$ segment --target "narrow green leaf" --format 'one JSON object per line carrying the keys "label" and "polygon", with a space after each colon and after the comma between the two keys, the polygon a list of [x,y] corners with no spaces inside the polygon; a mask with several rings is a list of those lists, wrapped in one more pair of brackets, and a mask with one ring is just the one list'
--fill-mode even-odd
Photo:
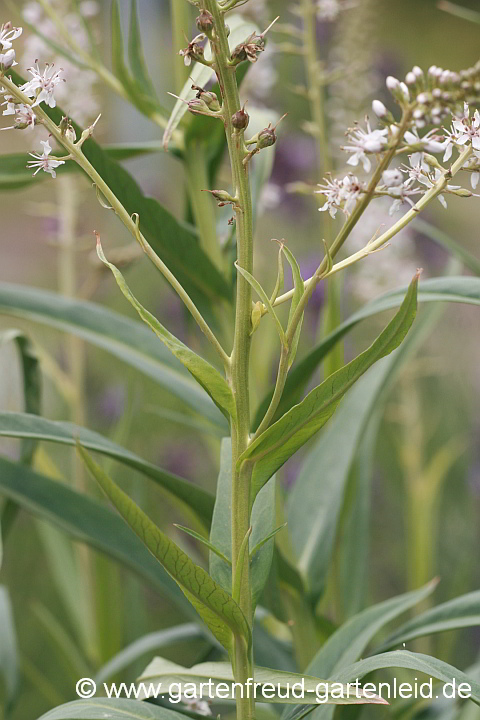
{"label": "narrow green leaf", "polygon": [[[220,468],[217,486],[216,499],[211,528],[210,541],[217,548],[231,561],[231,523],[232,467],[231,440],[225,437],[221,444],[220,463]],[[250,548],[253,548],[264,540],[273,530],[275,526],[275,485],[273,481],[259,493],[253,506],[251,519],[252,533],[250,540]],[[260,597],[267,579],[272,561],[274,544],[272,540],[265,543],[261,549],[252,557],[250,565],[253,605],[255,607]],[[217,583],[223,587],[230,595],[232,591],[232,568],[214,554],[210,554],[210,573]]]}
{"label": "narrow green leaf", "polygon": [[0,708],[2,703],[2,686],[3,688],[3,701],[6,711],[10,708],[14,701],[17,695],[19,684],[19,661],[18,657],[16,636],[13,613],[7,588],[0,586]]}
{"label": "narrow green leaf", "polygon": [[[404,288],[380,296],[366,305],[340,325],[328,336],[321,341],[314,349],[293,368],[289,374],[278,413],[285,413],[300,399],[303,392],[318,366],[334,346],[338,342],[352,329],[360,322],[381,312],[398,307],[403,300],[405,292]],[[450,302],[480,305],[480,278],[464,276],[435,278],[424,280],[418,293],[418,302]],[[255,415],[254,427],[258,427],[270,402],[273,390],[262,401]]]}
{"label": "narrow green leaf", "polygon": [[59,330],[71,333],[107,351],[152,379],[211,422],[224,432],[228,426],[223,416],[208,396],[191,377],[180,362],[161,344],[143,324],[94,303],[66,297],[42,289],[12,284],[0,283],[0,313],[51,326]]}
{"label": "narrow green leaf", "polygon": [[450,630],[476,626],[480,626],[480,591],[473,591],[429,609],[407,622],[390,635],[377,652],[382,652],[395,646],[420,637]]}
{"label": "narrow green leaf", "polygon": [[450,0],[440,0],[438,3],[438,8],[442,10],[458,17],[477,24],[480,24],[480,14],[474,10],[470,9],[449,1]]}
{"label": "narrow green leaf", "polygon": [[211,551],[215,554],[228,565],[231,566],[233,562],[228,558],[217,548],[210,542],[205,538],[197,532],[181,525],[174,523],[174,526],[192,537],[201,543]]}
{"label": "narrow green leaf", "polygon": [[124,59],[124,44],[118,0],[112,0],[111,11],[111,25],[112,61],[112,68],[114,73],[118,79],[123,80],[128,73]]}
{"label": "narrow green leaf", "polygon": [[46,637],[50,643],[54,653],[57,657],[65,671],[69,674],[71,680],[74,684],[80,677],[86,677],[90,671],[90,666],[80,652],[77,641],[70,636],[66,629],[49,609],[40,603],[36,603],[33,608],[34,614],[39,625],[43,630]]}
{"label": "narrow green leaf", "polygon": [[[41,390],[42,380],[39,359],[32,344],[26,335],[22,331],[13,329],[0,333],[0,346],[5,343],[11,342],[15,342],[19,352],[22,371],[23,386],[24,408],[27,413],[39,415],[41,411]],[[28,465],[32,460],[36,447],[36,440],[24,438],[22,441],[21,460]]]}
{"label": "narrow green leaf", "polygon": [[[153,198],[145,196],[138,184],[124,168],[107,156],[109,155],[90,137],[82,146],[83,153],[130,215],[138,214],[144,235],[149,244],[167,265],[197,305],[210,308],[220,297],[232,302],[232,288],[221,273],[200,246],[196,232],[192,227],[181,223],[169,212]],[[59,124],[63,115],[67,114],[60,107],[51,108],[44,106],[45,111],[53,121]],[[23,78],[13,71],[9,71],[17,85],[25,82]],[[78,138],[83,130],[72,120]]]}
{"label": "narrow green leaf", "polygon": [[334,678],[341,682],[349,682],[363,677],[373,671],[388,668],[403,668],[420,672],[437,679],[444,683],[450,683],[455,679],[457,688],[460,683],[467,683],[471,688],[471,698],[475,703],[480,704],[480,683],[456,668],[436,658],[421,654],[407,651],[394,651],[366,658],[344,669]]}
{"label": "narrow green leaf", "polygon": [[193,609],[177,586],[146,548],[142,541],[130,530],[117,513],[111,511],[104,504],[77,492],[66,485],[52,480],[23,466],[0,457],[0,494],[12,500],[29,512],[53,524],[77,540],[84,542],[114,558],[136,572],[151,583],[159,592],[166,596],[184,613],[191,618],[197,617]]}
{"label": "narrow green leaf", "polygon": [[[431,332],[432,322],[438,320],[438,306],[430,308],[428,313],[423,313],[401,346],[389,357],[382,360],[361,378],[342,403],[331,423],[324,431],[309,453],[302,467],[289,497],[287,515],[292,545],[298,559],[297,566],[308,585],[313,597],[318,597],[324,588],[328,575],[349,473],[364,430],[375,409],[382,406],[383,400],[402,366]],[[322,467],[322,477],[319,483],[318,472],[319,462]]]}
{"label": "narrow green leaf", "polygon": [[281,246],[278,251],[277,268],[277,277],[273,292],[270,301],[273,304],[279,295],[283,291],[284,285],[284,276],[283,255],[283,251]]}
{"label": "narrow green leaf", "polygon": [[179,361],[183,364],[196,380],[207,392],[220,410],[224,413],[227,419],[236,417],[236,406],[231,388],[221,374],[209,363],[195,353],[172,334],[148,311],[141,305],[129,289],[122,274],[112,263],[108,262],[104,254],[99,240],[97,246],[97,254],[101,261],[111,270],[120,289],[125,297],[136,310],[140,317],[150,328]]}
{"label": "narrow green leaf", "polygon": [[126,449],[95,432],[68,422],[52,421],[38,416],[19,413],[8,413],[0,413],[0,436],[30,439],[36,442],[41,441],[53,442],[67,445],[75,446],[77,439],[87,449],[98,452],[142,473],[154,481],[173,498],[181,502],[183,506],[193,513],[208,529],[213,513],[214,499],[212,495],[201,488],[148,462]]}
{"label": "narrow green leaf", "polygon": [[[123,671],[144,656],[153,651],[159,650],[169,646],[174,646],[179,643],[192,641],[198,639],[206,639],[205,635],[205,631],[200,625],[193,623],[186,623],[181,625],[150,633],[141,637],[123,649],[100,668],[95,677],[97,684],[102,683]],[[210,636],[207,641],[212,641]]]}
{"label": "narrow green leaf", "polygon": [[392,352],[403,341],[415,318],[418,276],[416,276],[410,286],[400,309],[371,347],[351,362],[328,378],[299,404],[295,406],[257,438],[239,458],[239,464],[247,460],[255,465],[253,470],[252,481],[254,495],[283,464],[292,455],[322,427],[334,413],[340,401],[349,388],[376,362]]}
{"label": "narrow green leaf", "polygon": [[283,529],[287,526],[287,522],[283,524],[274,530],[270,533],[251,550],[250,555],[251,559],[261,548],[265,543],[272,539]]}
{"label": "narrow green leaf", "polygon": [[[294,291],[291,303],[289,315],[288,323],[289,327],[304,292],[304,284],[298,263],[296,259],[287,246],[283,244],[282,249],[291,267],[294,285]],[[299,340],[303,323],[303,314],[300,322],[299,322],[292,341],[289,355],[288,368],[290,369],[295,359],[298,347]]]}
{"label": "narrow green leaf", "polygon": [[129,33],[128,42],[128,56],[131,70],[134,78],[144,92],[154,98],[156,97],[154,87],[149,75],[144,55],[142,41],[139,24],[136,0],[131,0]]}
{"label": "narrow green leaf", "polygon": [[159,706],[134,700],[99,698],[94,698],[87,700],[78,700],[57,707],[41,716],[38,720],[101,720],[105,718],[112,720],[185,720],[187,716],[173,710]]}
{"label": "narrow green leaf", "polygon": [[250,628],[240,608],[226,592],[200,567],[194,564],[192,560],[151,521],[149,517],[126,495],[92,459],[82,447],[77,447],[89,471],[127,523],[169,574],[176,582],[220,643],[230,652],[234,635],[250,644]]}
{"label": "narrow green leaf", "polygon": [[247,281],[256,292],[266,307],[273,319],[282,344],[285,344],[285,334],[281,323],[267,295],[258,281],[246,270],[239,266],[237,262],[234,263],[237,270]]}
{"label": "narrow green leaf", "polygon": [[[150,663],[136,683],[151,683],[155,686],[159,682],[166,688],[173,683],[180,682],[195,685],[199,694],[201,690],[201,684],[212,680],[212,695],[216,695],[216,687],[224,683],[230,686],[229,698],[234,698],[234,690],[233,686],[234,678],[231,664],[219,662],[209,662],[196,665],[191,668],[186,668],[171,662],[163,658],[157,657]],[[324,689],[318,690],[318,686],[322,681],[316,677],[255,666],[254,671],[255,682],[261,685],[275,686],[271,691],[269,686],[268,696],[263,695],[261,688],[257,687],[256,696],[256,702],[270,702],[291,704],[299,703],[292,695],[292,686],[301,681],[304,689],[304,696],[300,701],[303,705],[316,704],[317,691],[323,693]],[[388,704],[379,698],[374,698],[369,701],[361,690],[358,697],[351,693],[347,696],[347,688],[343,687],[344,697],[336,698],[334,689],[328,689],[326,703],[334,705],[379,704]],[[336,688],[338,695],[341,688]],[[221,697],[226,697],[221,690]]]}

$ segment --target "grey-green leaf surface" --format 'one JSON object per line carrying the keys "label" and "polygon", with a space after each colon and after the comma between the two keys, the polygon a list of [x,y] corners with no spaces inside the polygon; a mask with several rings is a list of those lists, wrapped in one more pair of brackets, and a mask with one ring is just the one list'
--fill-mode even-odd
{"label": "grey-green leaf surface", "polygon": [[59,706],[41,716],[38,720],[103,720],[107,718],[111,720],[181,720],[187,717],[176,711],[135,700],[100,698],[94,698],[87,700],[78,700]]}
{"label": "grey-green leaf surface", "polygon": [[[169,646],[173,646],[179,643],[186,642],[206,637],[205,631],[200,625],[193,623],[185,623],[181,625],[150,633],[139,638],[124,648],[99,669],[95,677],[96,683],[102,683],[109,678],[124,670],[132,664],[148,653]],[[213,642],[211,635],[208,642]]]}
{"label": "grey-green leaf surface", "polygon": [[139,471],[154,481],[172,497],[188,508],[208,529],[212,517],[214,502],[213,496],[203,489],[144,460],[132,452],[95,432],[68,422],[50,420],[34,415],[22,413],[5,412],[0,414],[0,436],[21,438],[36,441],[45,441],[75,446],[77,439],[84,447],[114,459],[129,467]]}
{"label": "grey-green leaf surface", "polygon": [[[304,282],[302,278],[300,268],[296,259],[293,254],[285,244],[282,249],[291,268],[294,286],[294,290],[289,312],[288,325],[289,327],[304,292]],[[298,347],[299,340],[303,323],[303,315],[296,329],[289,350],[288,369],[290,369],[295,359]]]}
{"label": "grey-green leaf surface", "polygon": [[[316,369],[333,347],[352,329],[361,321],[385,311],[398,307],[403,300],[405,293],[405,287],[380,296],[366,305],[347,319],[325,338],[292,369],[288,376],[283,396],[279,408],[279,413],[285,412],[298,402],[304,390]],[[418,293],[418,302],[448,302],[480,305],[480,278],[465,276],[452,276],[422,280]],[[272,391],[262,401],[255,415],[254,427],[257,427],[270,401]]]}
{"label": "grey-green leaf surface", "polygon": [[3,701],[6,711],[11,706],[17,694],[19,683],[19,662],[13,613],[9,595],[6,587],[0,585],[0,707],[2,703],[2,688],[4,696]]}
{"label": "grey-green leaf surface", "polygon": [[[230,685],[230,698],[234,697],[232,685],[234,681],[232,666],[228,663],[208,662],[186,668],[159,657],[151,662],[138,680],[140,682],[157,684],[161,681],[162,687],[166,688],[173,683],[193,683],[201,692],[200,684],[212,680],[212,695],[216,695],[216,686],[225,683]],[[267,697],[263,695],[261,691],[257,689],[256,702],[274,702],[290,704],[315,704],[318,685],[323,682],[320,678],[255,666],[254,671],[255,682],[265,685],[274,686]],[[318,692],[327,692],[326,703],[335,705],[362,704],[369,703],[364,694],[360,692],[358,697],[348,692],[343,688],[344,697],[335,697],[333,689],[320,688]],[[298,701],[293,697],[292,686],[299,682],[303,682],[304,696]],[[378,698],[372,698],[370,704],[387,704]],[[279,687],[283,694],[279,694]]]}
{"label": "grey-green leaf surface", "polygon": [[388,668],[403,668],[416,671],[449,684],[455,678],[457,688],[460,683],[466,683],[470,686],[472,694],[471,699],[480,705],[480,683],[460,670],[436,658],[426,655],[402,650],[389,652],[369,657],[345,668],[334,677],[336,681],[347,683],[363,677],[373,671]]}
{"label": "grey-green leaf surface", "polygon": [[200,385],[210,396],[219,409],[223,412],[227,419],[236,417],[236,407],[232,391],[225,379],[215,368],[189,348],[171,333],[147,310],[140,304],[129,288],[123,276],[116,266],[106,260],[101,243],[97,242],[97,253],[101,261],[112,271],[118,286],[125,297],[135,309],[140,317],[170,351],[186,368]]}
{"label": "grey-green leaf surface", "polygon": [[[317,597],[323,590],[329,569],[349,472],[364,429],[374,410],[382,401],[382,396],[387,392],[403,363],[421,344],[431,331],[432,323],[439,315],[439,306],[431,306],[428,313],[423,312],[412,330],[399,348],[389,357],[383,359],[362,378],[346,397],[332,421],[312,448],[302,466],[288,500],[287,515],[293,548],[298,559],[298,569],[307,583],[313,596]],[[321,462],[322,476],[318,477],[318,467]]]}
{"label": "grey-green leaf surface", "polygon": [[[308,673],[321,674],[330,679],[338,677],[344,669],[354,663],[360,658],[375,635],[388,623],[420,602],[433,592],[437,583],[431,582],[423,588],[395,597],[366,609],[343,624],[327,641],[310,663],[307,669]],[[314,711],[316,720],[330,720],[332,716],[331,708],[319,708]],[[283,720],[291,720],[298,713],[293,709],[284,713]]]}
{"label": "grey-green leaf surface", "polygon": [[[231,508],[232,486],[232,465],[231,442],[230,438],[224,438],[221,445],[220,468],[217,486],[216,499],[211,528],[210,540],[228,559],[232,560],[231,545]],[[275,529],[275,481],[271,482],[258,495],[253,506],[251,520],[252,532],[249,543],[250,551]],[[255,554],[251,561],[251,579],[253,604],[255,608],[268,578],[273,556],[274,542],[273,538],[263,545]],[[209,566],[211,575],[228,593],[232,593],[232,577],[231,566],[226,563],[214,553],[210,553],[210,559]]]}
{"label": "grey-green leaf surface", "polygon": [[450,630],[476,626],[480,626],[480,591],[473,591],[429,609],[407,622],[390,635],[377,652],[389,649],[399,644],[410,641],[416,638]]}
{"label": "grey-green leaf surface", "polygon": [[333,374],[319,386],[309,393],[303,401],[295,406],[257,438],[239,458],[239,463],[247,461],[254,464],[252,479],[254,495],[282,465],[330,419],[347,390],[377,361],[389,354],[401,344],[412,324],[416,314],[416,301],[418,277],[416,276],[410,286],[400,309],[381,334],[369,348],[351,362]]}
{"label": "grey-green leaf surface", "polygon": [[209,419],[212,423],[226,431],[228,426],[224,418],[212,401],[191,377],[182,365],[155,337],[143,324],[94,303],[67,297],[42,289],[0,282],[0,314],[23,318],[38,323],[45,324],[61,331],[71,333],[107,351],[152,379],[173,394],[199,414]]}
{"label": "grey-green leaf surface", "polygon": [[[13,342],[16,344],[20,357],[22,371],[23,387],[24,408],[27,413],[39,415],[41,411],[41,391],[42,379],[39,359],[32,344],[27,336],[21,330],[11,329],[0,333],[0,346],[4,343]],[[32,438],[22,438],[21,459],[23,463],[30,463],[33,457],[36,446],[36,441]]]}
{"label": "grey-green leaf surface", "polygon": [[147,580],[163,595],[167,596],[184,613],[191,618],[197,618],[196,614],[180,590],[150,553],[142,542],[128,527],[118,515],[103,504],[62,484],[21,465],[0,457],[0,494],[12,500],[29,512],[51,523],[79,541],[84,542],[114,558],[136,572],[143,578]]}
{"label": "grey-green leaf surface", "polygon": [[92,476],[98,483],[128,525],[138,536],[167,572],[176,582],[217,639],[229,652],[232,648],[234,636],[250,645],[251,635],[249,626],[240,608],[222,587],[215,582],[207,572],[197,565],[171,540],[155,524],[111,479],[80,445],[78,450]]}

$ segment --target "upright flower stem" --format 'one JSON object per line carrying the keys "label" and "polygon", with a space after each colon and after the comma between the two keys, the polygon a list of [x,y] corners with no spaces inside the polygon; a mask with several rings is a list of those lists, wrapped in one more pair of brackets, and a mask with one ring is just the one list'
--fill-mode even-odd
{"label": "upright flower stem", "polygon": [[[237,470],[237,460],[249,443],[250,419],[249,384],[249,371],[252,298],[251,286],[239,272],[237,279],[237,290],[234,341],[229,378],[236,402],[238,420],[232,426],[232,552],[233,587],[236,587],[240,551],[250,525],[250,473],[248,469]],[[253,274],[253,218],[248,166],[243,163],[246,153],[243,132],[234,130],[231,117],[241,109],[235,67],[229,63],[230,53],[224,18],[216,0],[204,0],[203,6],[213,17],[215,30],[212,39],[214,63],[222,95],[226,135],[232,172],[233,191],[237,198],[236,222],[237,244],[237,263],[242,268]],[[233,663],[236,682],[244,683],[253,674],[253,662],[251,652],[242,641],[236,640]],[[252,604],[248,560],[244,564],[238,601],[248,621],[252,624]],[[237,720],[248,720],[254,716],[254,699],[237,697]]]}

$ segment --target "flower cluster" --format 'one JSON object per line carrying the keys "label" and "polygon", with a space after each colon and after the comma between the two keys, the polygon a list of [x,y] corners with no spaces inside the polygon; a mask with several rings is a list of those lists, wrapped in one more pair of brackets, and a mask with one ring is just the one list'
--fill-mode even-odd
{"label": "flower cluster", "polygon": [[[387,196],[392,199],[390,214],[396,213],[404,204],[413,208],[421,197],[438,186],[438,193],[433,194],[443,206],[447,206],[445,194],[454,194],[460,197],[470,197],[474,194],[460,185],[447,183],[449,168],[442,166],[434,155],[443,154],[444,164],[451,159],[454,148],[460,153],[468,147],[470,151],[464,157],[462,169],[471,173],[471,184],[474,191],[480,180],[480,113],[477,109],[471,114],[468,102],[463,101],[459,112],[459,98],[467,94],[480,95],[480,65],[475,69],[457,73],[431,68],[425,75],[419,67],[414,67],[403,83],[390,76],[385,83],[402,109],[402,122],[397,122],[392,114],[380,100],[373,100],[372,110],[383,126],[373,130],[367,117],[365,129],[357,125],[347,132],[348,143],[342,148],[350,156],[346,164],[356,167],[361,163],[366,174],[372,170],[371,155],[376,156],[377,172],[369,183],[363,183],[351,174],[340,179],[326,178],[317,191],[326,199],[320,211],[328,211],[333,218],[339,209],[346,215],[350,214],[360,196],[368,195],[367,201]],[[408,154],[409,163],[395,168],[389,167],[394,157]],[[439,120],[448,112],[453,116],[451,129],[439,128]],[[425,126],[427,120],[435,126],[420,137],[419,130]],[[444,88],[440,94],[440,84]]]}

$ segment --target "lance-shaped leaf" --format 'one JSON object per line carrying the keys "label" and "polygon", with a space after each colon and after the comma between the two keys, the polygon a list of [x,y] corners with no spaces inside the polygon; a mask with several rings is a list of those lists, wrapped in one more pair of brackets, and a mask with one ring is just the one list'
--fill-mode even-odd
{"label": "lance-shaped leaf", "polygon": [[[291,267],[294,285],[294,291],[291,303],[288,322],[288,327],[290,325],[304,292],[304,284],[298,263],[295,257],[287,247],[283,244],[282,249]],[[296,355],[303,322],[303,315],[296,329],[289,349],[288,368],[290,369],[295,359]]]}
{"label": "lance-shaped leaf", "polygon": [[[360,322],[387,310],[399,307],[404,297],[405,289],[401,288],[377,297],[347,319],[326,337],[312,350],[296,364],[289,374],[279,408],[279,413],[284,413],[297,403],[309,381],[321,362],[335,345],[339,341]],[[463,303],[480,306],[480,278],[465,276],[450,276],[424,280],[418,293],[418,303],[443,302]],[[273,393],[273,389],[262,401],[255,415],[253,427],[258,427],[269,405]]]}
{"label": "lance-shaped leaf", "polygon": [[232,648],[234,635],[250,646],[251,635],[249,626],[240,608],[222,587],[218,585],[204,569],[197,565],[171,540],[155,524],[111,479],[99,465],[95,463],[85,450],[79,445],[79,451],[89,471],[127,523],[138,536],[162,566],[178,585],[220,643],[230,652]]}
{"label": "lance-shaped leaf", "polygon": [[[26,412],[32,414],[39,415],[41,408],[41,375],[39,359],[32,344],[26,335],[21,330],[11,329],[0,334],[0,346],[4,343],[15,342],[19,352],[22,371],[24,406]],[[36,440],[32,438],[23,438],[22,442],[21,457],[22,462],[29,464],[33,457],[36,446]]]}
{"label": "lance-shaped leaf", "polygon": [[333,414],[344,394],[373,364],[390,353],[399,346],[413,323],[416,314],[418,273],[411,283],[400,309],[381,334],[368,349],[344,367],[336,372],[315,389],[299,404],[295,406],[257,438],[239,458],[239,464],[246,461],[254,464],[252,483],[255,495],[273,474],[306,442],[324,425]]}
{"label": "lance-shaped leaf", "polygon": [[140,472],[151,479],[167,492],[171,497],[178,501],[191,512],[208,528],[210,524],[215,500],[211,494],[190,482],[166,471],[145,460],[132,452],[95,432],[68,422],[52,421],[45,418],[30,414],[5,412],[0,414],[0,437],[16,437],[35,442],[44,441],[75,446],[77,439],[86,449],[98,452]]}
{"label": "lance-shaped leaf", "polygon": [[19,668],[16,637],[13,614],[9,595],[7,590],[4,586],[0,586],[0,709],[2,704],[2,686],[4,691],[4,704],[7,712],[16,697],[19,681]]}
{"label": "lance-shaped leaf", "polygon": [[168,597],[182,612],[192,619],[198,618],[192,607],[178,587],[146,548],[144,544],[128,527],[117,513],[110,510],[105,504],[78,492],[64,484],[53,480],[24,466],[0,457],[0,495],[12,500],[28,512],[54,525],[73,538],[105,553],[137,573],[163,595]]}
{"label": "lance-shaped leaf", "polygon": [[[252,683],[248,692],[259,702],[269,702],[293,704],[316,704],[318,696],[326,703],[336,705],[379,704],[389,704],[377,696],[370,699],[360,690],[356,695],[356,690],[342,685],[335,687],[324,687],[322,680],[316,677],[255,666],[254,671],[254,681],[259,684],[254,691]],[[154,687],[160,682],[167,692],[170,685],[177,683],[183,685],[188,683],[188,687],[195,686],[199,695],[205,692],[205,684],[201,687],[201,683],[208,683],[208,692],[214,697],[224,700],[227,693],[229,698],[235,698],[234,676],[231,665],[223,662],[207,662],[188,668],[173,663],[163,658],[157,657],[147,667],[138,680],[146,684],[152,683]],[[219,688],[218,696],[216,687],[227,684],[229,690]],[[293,696],[303,694],[299,700]]]}
{"label": "lance-shaped leaf", "polygon": [[108,718],[108,720],[187,720],[187,716],[177,711],[135,700],[93,697],[87,700],[79,700],[64,704],[49,711],[37,720],[100,720]]}
{"label": "lance-shaped leaf", "polygon": [[[210,541],[217,548],[231,561],[232,557],[231,548],[232,465],[231,439],[224,438],[221,445],[220,466],[215,505],[211,528]],[[251,521],[252,532],[249,541],[249,549],[252,550],[274,532],[275,514],[275,485],[273,481],[259,493],[253,506]],[[260,597],[268,577],[273,556],[274,543],[272,537],[259,548],[250,561],[250,566],[253,606],[255,607]],[[212,577],[231,595],[232,589],[232,574],[231,565],[214,553],[210,553],[210,562],[209,566]]]}
{"label": "lance-shaped leaf", "polygon": [[237,270],[247,281],[256,292],[266,307],[273,319],[282,344],[285,344],[285,334],[281,323],[266,293],[260,284],[248,271],[243,268],[235,261],[235,266]]}
{"label": "lance-shaped leaf", "polygon": [[407,622],[390,635],[377,652],[382,651],[423,636],[465,627],[480,626],[480,591],[477,590],[443,603],[424,612]]}
{"label": "lance-shaped leaf", "polygon": [[206,361],[195,353],[172,334],[148,311],[142,306],[132,293],[127,285],[123,276],[116,266],[107,261],[99,240],[97,246],[97,253],[101,261],[111,270],[122,293],[135,309],[141,318],[173,354],[187,369],[197,381],[207,392],[215,403],[228,419],[236,416],[236,408],[233,394],[227,382],[217,370]]}
{"label": "lance-shaped leaf", "polygon": [[110,353],[155,381],[225,433],[227,422],[212,401],[193,379],[183,366],[152,334],[150,330],[141,323],[94,303],[66,297],[42,289],[0,282],[0,313],[26,319],[34,322],[48,325],[58,330],[71,333]]}

